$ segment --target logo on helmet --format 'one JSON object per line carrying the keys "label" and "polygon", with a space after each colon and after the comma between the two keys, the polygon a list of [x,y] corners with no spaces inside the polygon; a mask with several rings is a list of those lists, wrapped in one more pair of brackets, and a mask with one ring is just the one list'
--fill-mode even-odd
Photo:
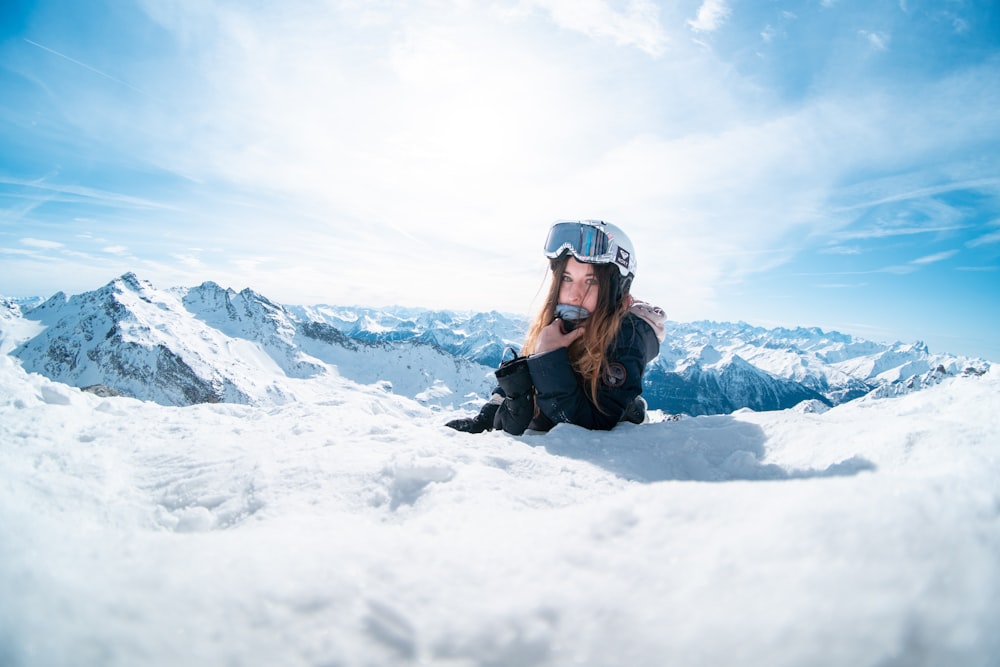
{"label": "logo on helmet", "polygon": [[631,257],[629,251],[618,245],[616,255],[615,262],[627,270],[629,269],[630,257]]}

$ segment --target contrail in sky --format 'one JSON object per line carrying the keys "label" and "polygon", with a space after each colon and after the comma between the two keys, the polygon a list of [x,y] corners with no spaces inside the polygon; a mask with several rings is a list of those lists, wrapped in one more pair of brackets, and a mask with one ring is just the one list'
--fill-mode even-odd
{"label": "contrail in sky", "polygon": [[48,47],[26,38],[23,38],[25,42],[80,66],[88,70],[139,93],[151,99],[155,99],[147,92],[111,75]]}

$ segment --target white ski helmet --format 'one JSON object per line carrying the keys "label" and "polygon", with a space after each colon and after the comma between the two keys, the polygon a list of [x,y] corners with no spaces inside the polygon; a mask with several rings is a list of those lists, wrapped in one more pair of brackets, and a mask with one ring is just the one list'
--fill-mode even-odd
{"label": "white ski helmet", "polygon": [[637,264],[634,248],[627,236],[619,227],[601,220],[561,220],[554,223],[550,229],[544,248],[545,256],[550,259],[556,259],[568,252],[580,262],[595,264],[613,264],[619,269],[620,279],[616,290],[618,300],[628,291],[635,276]]}

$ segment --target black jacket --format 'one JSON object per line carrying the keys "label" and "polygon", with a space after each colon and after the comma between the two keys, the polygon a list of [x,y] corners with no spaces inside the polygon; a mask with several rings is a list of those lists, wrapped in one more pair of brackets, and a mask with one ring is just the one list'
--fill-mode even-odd
{"label": "black jacket", "polygon": [[659,353],[659,342],[651,326],[639,317],[629,313],[623,321],[619,333],[607,352],[607,371],[599,383],[597,405],[591,402],[582,377],[575,372],[570,364],[567,348],[560,348],[544,354],[528,357],[527,362],[536,392],[535,401],[541,414],[535,416],[529,427],[534,430],[548,430],[557,423],[567,422],[591,429],[609,430],[621,421],[627,409],[641,393],[643,373],[647,364]]}

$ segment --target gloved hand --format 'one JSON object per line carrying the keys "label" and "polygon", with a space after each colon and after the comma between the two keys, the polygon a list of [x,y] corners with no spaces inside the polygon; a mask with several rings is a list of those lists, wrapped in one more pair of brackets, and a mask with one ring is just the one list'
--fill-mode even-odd
{"label": "gloved hand", "polygon": [[493,427],[516,436],[522,435],[534,417],[535,405],[532,394],[524,394],[517,398],[507,398],[499,408],[494,418]]}
{"label": "gloved hand", "polygon": [[505,395],[505,399],[494,417],[493,426],[515,436],[523,434],[534,415],[534,388],[526,357],[519,357],[502,364],[495,374],[499,385]]}
{"label": "gloved hand", "polygon": [[469,418],[460,418],[447,422],[445,425],[456,430],[469,433],[480,433],[486,430],[492,430],[494,427],[494,418],[500,406],[500,402],[491,400],[482,407],[480,411],[475,417]]}
{"label": "gloved hand", "polygon": [[533,384],[527,362],[527,357],[518,357],[502,364],[495,372],[498,384],[507,398],[517,398],[533,390]]}

